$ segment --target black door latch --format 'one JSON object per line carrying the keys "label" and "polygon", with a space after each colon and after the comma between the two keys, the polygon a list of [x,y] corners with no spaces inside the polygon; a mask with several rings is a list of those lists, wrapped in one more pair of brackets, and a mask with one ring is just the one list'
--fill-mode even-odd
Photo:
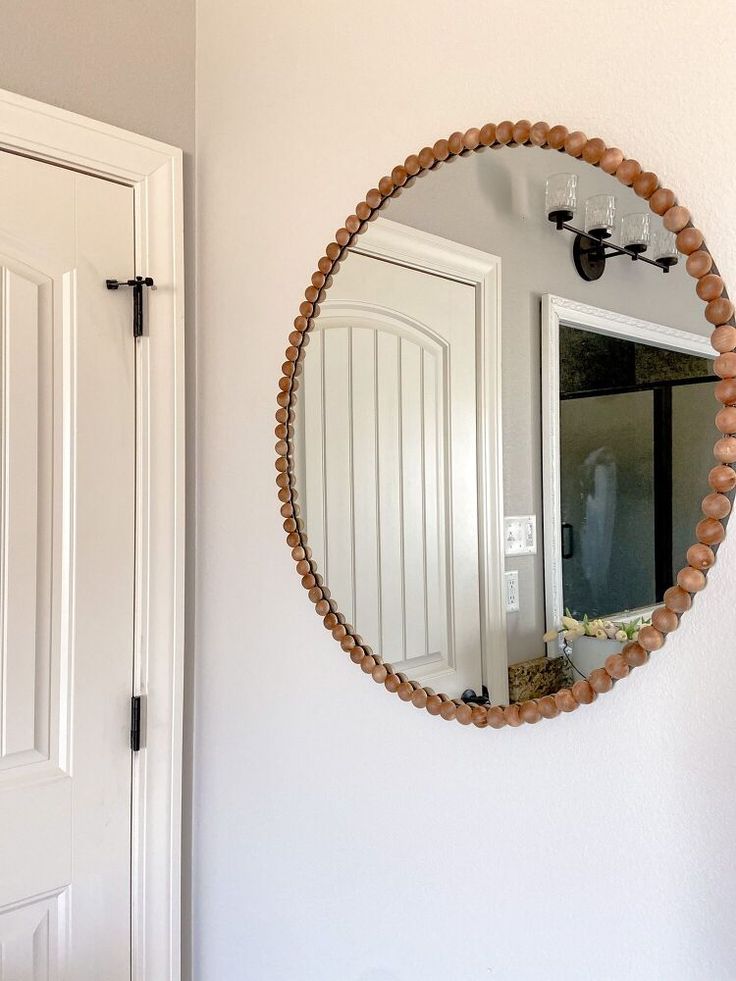
{"label": "black door latch", "polygon": [[106,280],[106,285],[108,290],[116,290],[129,287],[133,289],[133,336],[136,338],[143,336],[144,330],[143,307],[143,288],[146,287],[154,290],[157,288],[154,282],[153,278],[138,276],[127,281],[119,281],[115,279],[110,279]]}

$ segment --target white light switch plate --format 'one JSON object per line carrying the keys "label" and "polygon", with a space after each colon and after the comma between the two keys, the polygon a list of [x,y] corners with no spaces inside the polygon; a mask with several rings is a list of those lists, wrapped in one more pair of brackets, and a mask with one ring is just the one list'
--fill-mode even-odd
{"label": "white light switch plate", "polygon": [[504,531],[505,551],[506,555],[536,554],[537,550],[536,525],[536,516],[531,514],[526,516],[519,516],[505,517]]}
{"label": "white light switch plate", "polygon": [[519,612],[520,608],[519,595],[519,579],[517,570],[510,570],[505,572],[505,606],[506,612]]}

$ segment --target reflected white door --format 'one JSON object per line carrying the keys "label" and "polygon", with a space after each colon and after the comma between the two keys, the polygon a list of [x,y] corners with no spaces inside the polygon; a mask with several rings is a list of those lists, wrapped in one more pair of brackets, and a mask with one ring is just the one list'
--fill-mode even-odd
{"label": "reflected white door", "polygon": [[134,270],[133,197],[130,188],[0,152],[0,435],[2,448],[0,486],[0,975],[9,981],[58,979],[113,981],[130,977],[131,756],[128,737],[133,658],[135,438],[135,368],[129,297],[105,290],[105,278],[129,276]]}
{"label": "reflected white door", "polygon": [[355,252],[345,258],[316,324],[305,363],[299,418],[303,423],[302,498],[309,541],[323,576],[342,612],[365,640],[400,672],[454,696],[471,687],[479,693],[482,685],[476,403],[476,299],[474,286]]}

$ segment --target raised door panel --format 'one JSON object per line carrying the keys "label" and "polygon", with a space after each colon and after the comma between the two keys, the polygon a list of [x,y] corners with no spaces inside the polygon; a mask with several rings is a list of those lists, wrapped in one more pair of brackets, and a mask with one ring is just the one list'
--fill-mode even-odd
{"label": "raised door panel", "polygon": [[64,976],[64,946],[58,942],[66,933],[68,910],[68,891],[62,890],[13,907],[0,914],[0,981],[60,981]]}

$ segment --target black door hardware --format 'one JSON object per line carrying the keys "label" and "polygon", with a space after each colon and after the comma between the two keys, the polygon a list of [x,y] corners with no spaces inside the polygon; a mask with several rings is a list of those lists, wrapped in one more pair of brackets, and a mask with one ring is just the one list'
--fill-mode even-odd
{"label": "black door hardware", "polygon": [[143,301],[143,288],[146,287],[154,290],[157,288],[154,282],[153,278],[138,276],[127,281],[119,281],[115,279],[110,279],[106,280],[106,285],[108,290],[116,290],[129,287],[133,289],[133,336],[137,338],[143,336],[144,330]]}
{"label": "black door hardware", "polygon": [[131,699],[131,713],[130,736],[130,747],[133,752],[138,752],[141,747],[141,696],[133,696]]}

